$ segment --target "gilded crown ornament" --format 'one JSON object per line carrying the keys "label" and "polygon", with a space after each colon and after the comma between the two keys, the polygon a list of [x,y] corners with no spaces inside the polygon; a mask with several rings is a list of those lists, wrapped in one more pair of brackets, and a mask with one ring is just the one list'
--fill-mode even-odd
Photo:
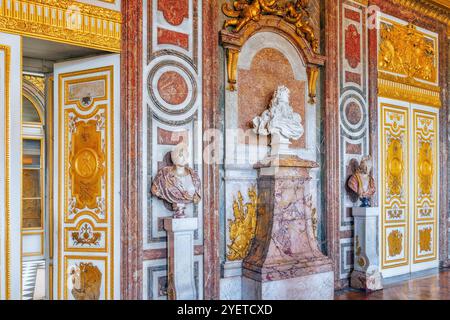
{"label": "gilded crown ornament", "polygon": [[296,33],[301,37],[305,39],[309,42],[314,53],[319,54],[319,44],[309,20],[310,15],[307,10],[309,6],[309,0],[296,0],[293,2],[287,2],[283,4],[278,0],[235,0],[232,5],[226,2],[222,7],[222,12],[231,19],[226,20],[223,28],[234,27],[233,32],[240,32],[243,27],[248,23],[252,21],[258,22],[262,15],[273,15],[281,17],[287,22],[293,25],[296,29]]}

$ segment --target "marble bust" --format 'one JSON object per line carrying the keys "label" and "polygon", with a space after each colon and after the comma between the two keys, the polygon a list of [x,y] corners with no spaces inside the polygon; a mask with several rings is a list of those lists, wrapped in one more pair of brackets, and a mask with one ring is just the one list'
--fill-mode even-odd
{"label": "marble bust", "polygon": [[301,123],[302,120],[300,115],[294,112],[290,104],[290,90],[285,86],[279,86],[274,93],[268,109],[264,111],[261,115],[254,118],[252,122],[253,124],[253,131],[257,134],[266,136],[271,135],[272,140],[271,147],[276,150],[275,154],[285,153],[289,153],[287,146],[290,144],[289,139],[298,140],[303,135],[304,129]]}
{"label": "marble bust", "polygon": [[349,179],[347,184],[350,190],[351,190],[359,196],[361,203],[361,207],[370,207],[370,199],[375,193],[376,189],[375,185],[375,181],[372,174],[372,160],[371,156],[367,156],[362,159],[356,171]]}
{"label": "marble bust", "polygon": [[288,139],[292,139],[297,140],[303,135],[304,131],[303,127],[301,123],[301,118],[299,114],[294,112],[289,102],[290,90],[284,86],[279,86],[275,92],[271,101],[269,109],[265,111],[259,116],[255,117],[253,120],[254,132],[261,135],[269,135],[277,133]]}
{"label": "marble bust", "polygon": [[171,204],[174,212],[174,218],[181,218],[185,217],[185,209],[187,204],[200,202],[201,196],[201,184],[199,176],[192,168],[188,167],[189,155],[188,146],[184,143],[179,143],[171,153],[171,158],[174,165],[165,167],[159,170],[152,184],[151,191],[153,195]]}

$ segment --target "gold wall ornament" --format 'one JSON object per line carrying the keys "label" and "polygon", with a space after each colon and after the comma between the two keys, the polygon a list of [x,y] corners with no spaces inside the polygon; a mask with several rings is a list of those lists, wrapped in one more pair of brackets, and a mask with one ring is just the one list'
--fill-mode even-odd
{"label": "gold wall ornament", "polygon": [[72,284],[73,286],[71,292],[75,300],[99,300],[100,296],[100,291],[102,279],[102,274],[100,270],[90,262],[86,263],[81,262],[81,263],[71,268],[70,273]]}
{"label": "gold wall ornament", "polygon": [[282,10],[277,8],[277,0],[234,0],[232,6],[226,2],[222,5],[222,11],[226,16],[232,18],[224,21],[224,29],[232,25],[235,29],[232,31],[239,32],[249,21],[259,21],[262,14],[267,14],[282,15]]}
{"label": "gold wall ornament", "polygon": [[227,51],[227,69],[228,81],[229,87],[228,85],[228,90],[233,91],[237,90],[236,89],[236,81],[237,67],[239,55],[239,50],[230,48],[228,48]]}
{"label": "gold wall ornament", "polygon": [[433,182],[433,170],[434,172],[433,163],[433,154],[432,147],[429,141],[419,143],[419,149],[418,170],[418,174],[420,191],[422,195],[426,195],[431,194],[432,190]]}
{"label": "gold wall ornament", "polygon": [[250,202],[244,204],[244,200],[240,191],[238,192],[237,199],[234,200],[233,207],[234,220],[230,219],[228,220],[229,224],[230,242],[228,246],[228,252],[227,259],[232,261],[235,260],[243,260],[247,255],[256,231],[256,220],[257,198],[256,187],[252,186],[248,191],[248,195]]}
{"label": "gold wall ornament", "polygon": [[258,22],[262,15],[272,15],[281,17],[285,21],[294,26],[296,31],[297,35],[307,40],[311,47],[314,53],[319,54],[319,42],[310,23],[309,19],[310,15],[308,11],[309,0],[279,1],[281,0],[234,0],[231,5],[226,1],[222,6],[222,10],[223,14],[230,18],[224,22],[223,28],[234,27],[232,31],[236,33],[240,32],[245,25],[252,21]]}
{"label": "gold wall ornament", "polygon": [[432,232],[432,228],[430,227],[428,228],[424,228],[419,230],[419,240],[420,252],[425,251],[427,252],[432,251],[432,240],[431,236]]}
{"label": "gold wall ornament", "polygon": [[387,151],[387,180],[389,192],[392,195],[400,195],[402,191],[403,185],[404,168],[403,153],[403,147],[402,143],[399,139],[391,138]]}
{"label": "gold wall ornament", "polygon": [[383,97],[425,105],[438,108],[442,107],[440,87],[427,85],[414,80],[414,79],[396,76],[383,72],[378,72],[378,96]]}
{"label": "gold wall ornament", "polygon": [[436,49],[436,40],[417,30],[415,26],[411,24],[404,26],[397,23],[381,21],[380,28],[379,63],[379,70],[387,71],[392,73],[404,75],[408,78],[414,78],[434,83],[437,83],[437,61],[438,53]]}
{"label": "gold wall ornament", "polygon": [[0,0],[0,30],[11,33],[91,48],[113,52],[120,52],[121,32],[122,17],[120,12],[96,6],[69,0]]}
{"label": "gold wall ornament", "polygon": [[316,66],[308,66],[307,70],[308,80],[309,101],[310,104],[314,104],[316,102],[317,88],[317,82],[319,74],[319,68]]}
{"label": "gold wall ornament", "polygon": [[69,161],[70,167],[72,194],[76,200],[75,209],[83,210],[86,207],[92,209],[97,208],[97,197],[101,196],[102,179],[104,174],[105,156],[103,149],[101,132],[97,130],[97,121],[91,120],[86,122],[82,121],[78,121],[75,125],[74,131],[72,137],[72,144],[70,150]]}
{"label": "gold wall ornament", "polygon": [[87,223],[84,223],[80,229],[80,231],[72,232],[72,236],[73,244],[77,246],[81,246],[85,245],[92,246],[98,246],[101,239],[101,233],[99,232],[94,232],[91,226]]}
{"label": "gold wall ornament", "polygon": [[389,254],[390,258],[401,254],[403,250],[403,234],[398,230],[393,230],[388,236]]}

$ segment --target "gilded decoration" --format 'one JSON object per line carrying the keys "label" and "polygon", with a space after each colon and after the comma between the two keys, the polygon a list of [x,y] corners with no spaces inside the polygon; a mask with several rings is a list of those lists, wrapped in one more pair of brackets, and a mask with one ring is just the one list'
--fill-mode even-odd
{"label": "gilded decoration", "polygon": [[399,24],[389,24],[382,21],[380,31],[379,64],[379,69],[397,74],[401,74],[410,78],[414,78],[434,83],[436,83],[437,75],[436,58],[437,54],[434,41],[421,32],[418,31],[414,25],[410,24],[403,26]]}
{"label": "gilded decoration", "polygon": [[71,280],[73,285],[72,290],[72,294],[75,300],[99,300],[100,296],[100,291],[102,279],[102,274],[98,267],[89,262],[90,263],[83,263],[83,262],[78,265],[74,266],[70,271]]}
{"label": "gilded decoration", "polygon": [[229,219],[230,244],[228,246],[229,251],[227,256],[228,260],[241,260],[245,258],[249,252],[250,246],[255,235],[256,229],[256,220],[257,198],[256,187],[254,186],[248,190],[248,196],[250,201],[244,204],[244,200],[240,191],[238,192],[237,199],[234,200],[233,207],[234,220]]}
{"label": "gilded decoration", "polygon": [[315,53],[319,53],[319,43],[310,24],[308,8],[309,4],[309,0],[297,0],[294,2],[288,2],[276,0],[234,0],[231,5],[227,2],[223,4],[222,11],[229,19],[224,22],[224,29],[230,27],[234,27],[233,32],[239,32],[245,25],[251,21],[259,22],[262,15],[273,15],[281,17],[287,22],[293,25],[296,29],[298,36],[305,38],[310,44],[312,49]]}
{"label": "gilded decoration", "polygon": [[45,78],[40,76],[37,76],[26,74],[23,75],[23,80],[30,82],[33,85],[41,92],[44,93],[45,91]]}
{"label": "gilded decoration", "polygon": [[73,232],[72,235],[73,244],[77,246],[82,246],[86,245],[91,246],[98,246],[100,242],[101,238],[101,233],[99,232],[94,232],[92,227],[90,224],[86,223],[84,224],[83,224],[79,231]]}
{"label": "gilded decoration", "polygon": [[426,228],[419,230],[419,240],[420,252],[425,251],[427,252],[432,251],[432,229],[433,228],[430,227]]}
{"label": "gilded decoration", "polygon": [[433,156],[432,148],[430,142],[421,142],[419,147],[418,170],[418,174],[420,191],[422,195],[427,195],[431,194],[432,190],[433,180],[433,161],[432,154]]}
{"label": "gilded decoration", "polygon": [[403,183],[404,170],[403,151],[403,147],[402,143],[399,139],[391,138],[391,139],[388,145],[387,154],[387,180],[388,188],[390,195],[400,195],[402,191]]}
{"label": "gilded decoration", "polygon": [[438,61],[437,38],[419,31],[413,24],[402,25],[392,21],[382,20],[380,23],[380,40],[378,62],[378,90],[379,96],[437,107],[441,107],[440,87],[438,85]]}
{"label": "gilded decoration", "polygon": [[2,31],[65,43],[114,52],[120,52],[121,32],[122,17],[120,12],[96,6],[69,0],[0,0],[0,31]]}
{"label": "gilded decoration", "polygon": [[394,3],[399,5],[403,7],[415,10],[421,14],[429,17],[442,23],[447,25],[448,31],[448,36],[450,36],[450,2],[447,0],[390,0]]}
{"label": "gilded decoration", "polygon": [[72,194],[76,200],[74,208],[79,209],[89,208],[94,209],[98,207],[97,198],[101,196],[102,180],[105,169],[105,155],[103,150],[102,137],[101,133],[98,129],[97,120],[90,120],[86,122],[80,121],[73,124],[72,145],[70,149],[69,161],[70,169]]}
{"label": "gilded decoration", "polygon": [[364,267],[366,264],[364,257],[361,256],[362,251],[360,243],[359,237],[360,236],[356,235],[355,240],[355,254],[357,258],[357,262],[360,267]]}
{"label": "gilded decoration", "polygon": [[403,250],[403,234],[398,230],[393,230],[388,236],[389,254],[390,258],[401,254]]}

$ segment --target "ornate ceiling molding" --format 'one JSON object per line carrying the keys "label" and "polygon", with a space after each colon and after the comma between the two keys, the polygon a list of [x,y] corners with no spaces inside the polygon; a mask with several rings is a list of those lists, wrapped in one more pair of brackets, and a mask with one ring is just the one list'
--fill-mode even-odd
{"label": "ornate ceiling molding", "polygon": [[447,25],[448,29],[447,36],[450,37],[450,2],[447,0],[392,0],[393,3],[398,4],[404,7],[412,9],[436,20]]}
{"label": "ornate ceiling molding", "polygon": [[120,52],[121,32],[122,17],[120,12],[99,7],[70,0],[2,0],[0,3],[0,31],[22,35],[92,48],[114,52]]}

